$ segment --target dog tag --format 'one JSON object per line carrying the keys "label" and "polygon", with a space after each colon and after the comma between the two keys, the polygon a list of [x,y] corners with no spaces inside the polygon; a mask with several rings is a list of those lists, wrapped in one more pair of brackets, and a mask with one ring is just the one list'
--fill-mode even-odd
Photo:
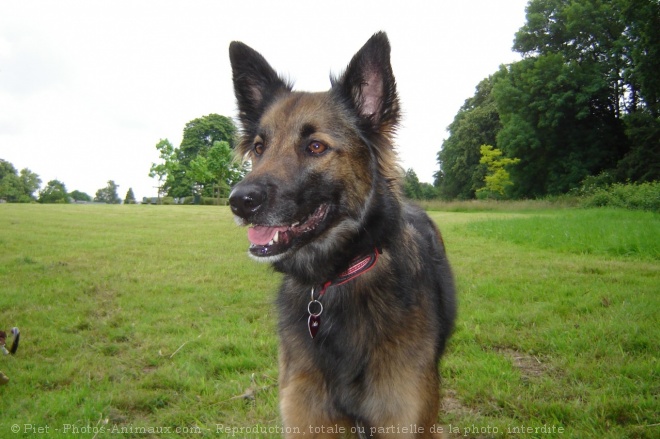
{"label": "dog tag", "polygon": [[308,319],[308,327],[311,338],[315,338],[316,335],[320,327],[320,316],[318,315],[310,315]]}
{"label": "dog tag", "polygon": [[[309,333],[312,339],[314,339],[320,327],[320,316],[323,311],[323,307],[322,303],[318,300],[314,299],[314,288],[312,288],[310,293],[311,299],[308,305],[308,312],[309,316],[308,321],[308,327]],[[324,289],[318,299],[320,299],[325,292]]]}

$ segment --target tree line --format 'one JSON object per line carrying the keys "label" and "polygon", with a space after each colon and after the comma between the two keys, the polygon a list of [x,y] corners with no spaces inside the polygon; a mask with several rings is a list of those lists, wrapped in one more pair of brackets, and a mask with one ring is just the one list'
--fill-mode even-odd
{"label": "tree line", "polygon": [[[213,114],[191,120],[185,125],[181,145],[176,149],[168,139],[162,139],[156,146],[162,162],[152,164],[149,173],[151,178],[159,178],[159,193],[173,198],[196,197],[227,197],[231,187],[243,177],[247,170],[246,166],[235,160],[233,150],[237,130],[231,118]],[[98,190],[94,197],[77,190],[68,192],[64,183],[58,180],[51,180],[40,190],[41,180],[37,174],[26,168],[18,172],[14,166],[6,160],[0,159],[0,200],[7,202],[36,202],[45,203],[98,202],[113,204],[121,204],[122,200],[118,195],[118,185],[112,180],[108,181],[107,186]],[[123,204],[135,204],[136,200],[133,190],[129,188],[124,199]]]}
{"label": "tree line", "polygon": [[526,23],[515,35],[513,49],[524,57],[521,61],[504,66],[477,85],[474,96],[467,99],[448,128],[449,135],[438,154],[439,169],[434,183],[442,197],[468,199],[494,193],[488,188],[487,177],[494,175],[483,161],[483,146],[488,146],[508,162],[505,167],[511,178],[501,195],[516,198],[531,198],[565,193],[579,186],[587,178],[602,184],[621,182],[647,182],[660,179],[660,33],[660,5],[657,0],[531,0],[526,7]]}
{"label": "tree line", "polygon": [[[403,186],[405,195],[413,199],[527,198],[566,193],[586,182],[603,185],[621,182],[648,182],[660,179],[660,23],[660,6],[657,0],[530,0],[526,8],[526,22],[515,35],[513,49],[523,56],[522,60],[500,68],[477,85],[473,96],[467,99],[448,128],[449,135],[437,155],[439,167],[433,184],[421,183],[412,169],[405,171]],[[173,198],[200,197],[226,198],[232,186],[243,178],[250,166],[236,160],[233,154],[237,130],[231,118],[211,113],[185,124],[181,143],[177,148],[166,138],[156,144],[161,162],[150,165],[149,176],[158,179],[159,193]],[[12,202],[66,202],[70,200],[92,200],[89,195],[76,191],[68,193],[63,183],[53,179],[36,195],[41,183],[39,176],[26,168],[19,172],[9,163],[0,159],[0,199]],[[98,190],[93,200],[110,203],[120,203],[116,183],[109,181],[108,186]],[[123,202],[135,202],[133,191],[129,189]]]}
{"label": "tree line", "polygon": [[[39,176],[27,168],[17,171],[13,164],[0,158],[0,202],[25,203],[38,202],[43,204],[81,202],[97,202],[111,204],[118,204],[122,202],[117,193],[118,185],[112,180],[108,181],[107,186],[98,190],[94,198],[84,192],[77,190],[68,192],[64,183],[58,180],[51,180],[40,190],[42,181]],[[136,202],[132,188],[129,189],[123,202],[128,205]]]}

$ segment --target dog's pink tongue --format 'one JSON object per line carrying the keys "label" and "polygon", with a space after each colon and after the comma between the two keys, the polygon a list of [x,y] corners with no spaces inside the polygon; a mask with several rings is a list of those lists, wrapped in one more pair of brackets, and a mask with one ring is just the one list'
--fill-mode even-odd
{"label": "dog's pink tongue", "polygon": [[273,238],[278,231],[286,231],[288,227],[275,227],[255,226],[248,229],[248,238],[251,243],[255,245],[265,245],[269,243]]}

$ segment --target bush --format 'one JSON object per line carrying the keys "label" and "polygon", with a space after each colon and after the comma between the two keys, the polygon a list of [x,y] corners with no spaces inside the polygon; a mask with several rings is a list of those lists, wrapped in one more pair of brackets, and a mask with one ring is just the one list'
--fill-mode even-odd
{"label": "bush", "polygon": [[599,207],[606,206],[660,212],[660,181],[637,184],[631,183],[625,184],[617,183],[606,186],[593,189],[590,194],[585,195],[582,205],[585,207]]}
{"label": "bush", "polygon": [[580,187],[576,189],[569,191],[578,195],[592,195],[600,189],[607,188],[615,182],[614,178],[610,172],[604,171],[596,176],[587,176],[582,182]]}
{"label": "bush", "polygon": [[227,206],[228,204],[228,199],[226,198],[204,197],[202,197],[201,204],[204,205],[214,205]]}
{"label": "bush", "polygon": [[159,199],[155,197],[144,197],[141,204],[147,205],[151,204],[174,205],[194,205],[196,200],[201,205],[213,205],[228,206],[228,198],[202,197],[196,197],[190,196],[177,198],[166,196]]}

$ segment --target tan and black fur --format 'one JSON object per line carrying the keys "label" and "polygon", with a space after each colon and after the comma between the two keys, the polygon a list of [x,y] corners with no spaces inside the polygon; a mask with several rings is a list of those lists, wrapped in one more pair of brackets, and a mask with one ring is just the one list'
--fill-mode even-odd
{"label": "tan and black fur", "polygon": [[[251,257],[271,263],[284,277],[276,302],[279,314],[280,357],[279,362],[280,407],[286,437],[331,438],[340,437],[335,426],[370,437],[394,438],[433,437],[440,403],[438,363],[452,329],[455,312],[454,283],[440,233],[427,215],[402,199],[401,174],[392,142],[399,118],[399,103],[390,62],[390,45],[385,33],[377,33],[357,52],[342,75],[332,79],[330,91],[318,93],[297,92],[279,76],[260,54],[239,41],[230,45],[230,57],[242,131],[237,153],[252,162],[251,172],[233,190],[229,202],[240,224],[250,225]],[[307,323],[311,291],[336,278],[357,258],[378,249],[382,252],[374,268],[345,284],[329,287],[323,298],[322,326],[314,339],[310,336]]]}

